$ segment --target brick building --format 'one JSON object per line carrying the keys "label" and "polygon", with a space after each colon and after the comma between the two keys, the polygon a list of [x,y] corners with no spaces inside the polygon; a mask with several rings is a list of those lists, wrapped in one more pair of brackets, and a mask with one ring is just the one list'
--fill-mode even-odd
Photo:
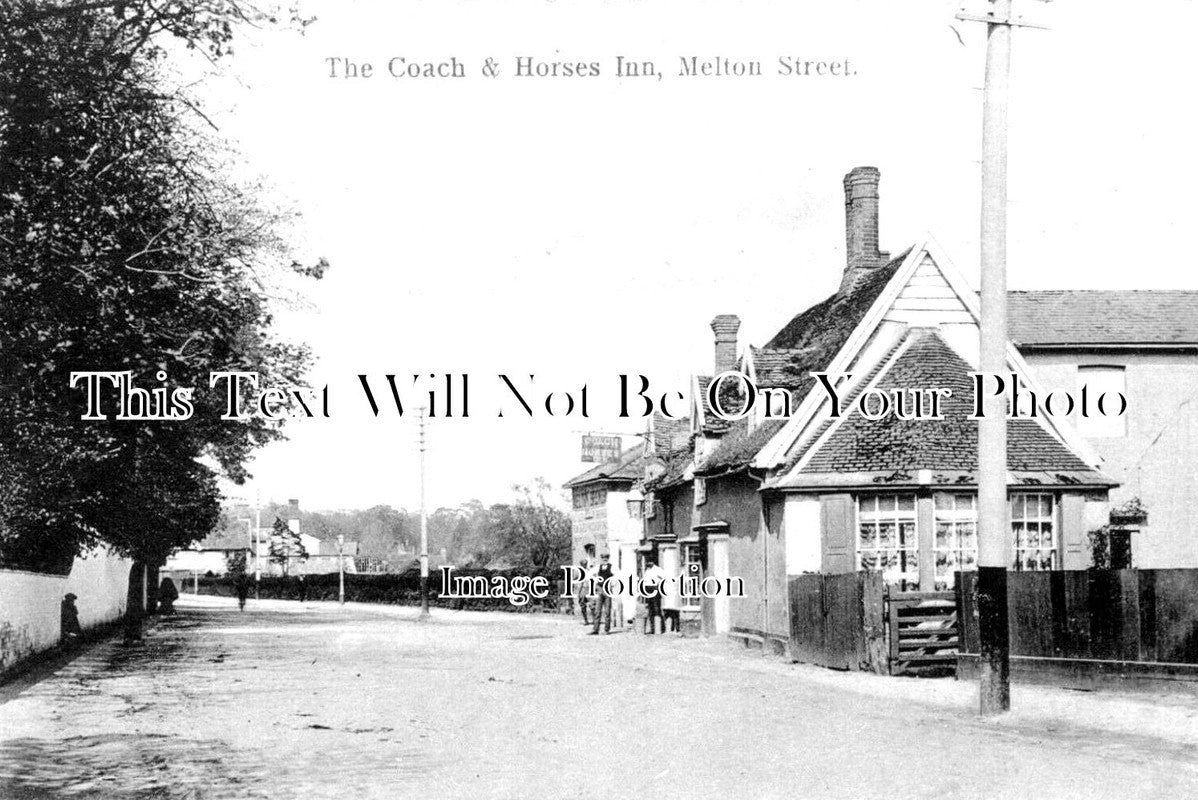
{"label": "brick building", "polygon": [[[622,452],[618,458],[594,467],[563,484],[571,492],[572,563],[577,564],[584,558],[593,561],[604,554],[609,554],[614,573],[620,576],[633,576],[638,572],[637,550],[642,535],[640,492],[634,485],[644,476],[645,460],[645,444],[638,443]],[[635,598],[629,593],[613,609],[613,623],[623,624],[635,617]]]}

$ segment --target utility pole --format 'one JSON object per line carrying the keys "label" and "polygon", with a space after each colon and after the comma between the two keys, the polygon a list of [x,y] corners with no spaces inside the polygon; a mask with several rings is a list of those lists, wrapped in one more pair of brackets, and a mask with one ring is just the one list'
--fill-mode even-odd
{"label": "utility pole", "polygon": [[[987,16],[960,14],[957,18],[987,23],[987,44],[983,106],[983,131],[981,177],[981,273],[980,372],[992,375],[1004,375],[1007,371],[1006,266],[1007,222],[1007,109],[1012,26],[1023,24],[1012,19],[1012,0],[989,0],[990,10]],[[979,708],[982,715],[994,715],[1010,710],[1009,665],[1009,624],[1007,604],[1007,572],[1010,530],[1007,485],[1007,409],[1005,396],[992,394],[984,398],[983,418],[978,421],[978,555],[977,594],[980,648]]]}
{"label": "utility pole", "polygon": [[254,547],[255,567],[254,571],[255,589],[255,600],[260,600],[260,578],[261,568],[260,545],[261,515],[260,496],[259,489],[255,486],[255,518]]}
{"label": "utility pole", "polygon": [[339,604],[343,606],[345,602],[344,565],[344,535],[339,533],[337,538],[339,562]]}
{"label": "utility pole", "polygon": [[429,588],[427,516],[425,501],[425,481],[426,471],[425,467],[426,439],[425,431],[426,427],[426,408],[419,408],[419,441],[420,463],[420,588],[421,608],[420,615],[422,619],[429,617]]}

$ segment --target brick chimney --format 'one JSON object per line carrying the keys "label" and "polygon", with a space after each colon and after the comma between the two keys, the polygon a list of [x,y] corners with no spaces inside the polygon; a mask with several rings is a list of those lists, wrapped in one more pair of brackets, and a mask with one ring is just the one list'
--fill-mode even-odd
{"label": "brick chimney", "polygon": [[718,315],[711,321],[711,327],[714,334],[714,375],[735,369],[737,358],[737,332],[741,323],[739,317],[732,315]]}
{"label": "brick chimney", "polygon": [[844,178],[846,221],[846,265],[839,292],[843,296],[851,292],[863,277],[889,262],[889,253],[879,251],[879,190],[880,172],[876,167],[860,166],[850,171]]}

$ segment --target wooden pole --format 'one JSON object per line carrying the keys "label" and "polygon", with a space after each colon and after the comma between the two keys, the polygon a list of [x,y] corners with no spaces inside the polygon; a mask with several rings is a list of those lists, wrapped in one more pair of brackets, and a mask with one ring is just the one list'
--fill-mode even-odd
{"label": "wooden pole", "polygon": [[[978,459],[978,597],[980,652],[980,713],[991,716],[1009,710],[1009,628],[1007,608],[1007,571],[1010,530],[1007,489],[1007,409],[1004,395],[991,392],[984,398],[983,418],[979,420]],[[984,92],[982,160],[980,372],[1000,376],[1008,373],[1006,353],[1007,338],[1006,309],[1007,119],[1011,24],[1011,0],[991,0],[991,17],[987,26],[987,47]]]}

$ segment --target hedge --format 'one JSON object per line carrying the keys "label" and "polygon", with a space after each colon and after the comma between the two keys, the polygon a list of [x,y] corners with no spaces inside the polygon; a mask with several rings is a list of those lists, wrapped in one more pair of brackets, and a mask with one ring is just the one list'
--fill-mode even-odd
{"label": "hedge", "polygon": [[[561,568],[536,568],[529,570],[454,569],[454,576],[483,576],[490,585],[493,576],[508,578],[519,576],[544,577],[549,585],[549,594],[544,600],[532,599],[524,606],[515,605],[505,597],[466,600],[441,597],[441,570],[430,570],[429,581],[430,605],[456,609],[495,610],[520,612],[557,610],[561,575]],[[345,573],[345,598],[347,602],[356,602],[414,606],[420,604],[420,578],[418,570],[402,573],[374,574]],[[261,576],[257,595],[262,599],[298,600],[300,596],[300,581],[298,577]],[[307,601],[337,601],[339,592],[338,573],[304,576]],[[236,597],[235,579],[229,576],[200,576],[200,594]],[[183,594],[190,593],[194,584],[190,578],[179,588]],[[251,598],[253,594],[253,579],[251,575]]]}

